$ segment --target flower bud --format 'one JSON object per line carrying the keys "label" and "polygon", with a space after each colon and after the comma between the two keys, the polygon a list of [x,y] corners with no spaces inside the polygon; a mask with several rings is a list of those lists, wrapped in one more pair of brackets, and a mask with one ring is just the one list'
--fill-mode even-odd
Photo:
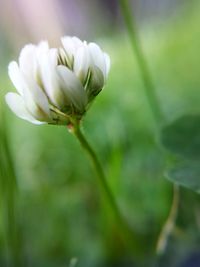
{"label": "flower bud", "polygon": [[63,46],[58,48],[49,48],[48,42],[44,41],[36,45],[29,44],[24,47],[21,52],[19,58],[19,63],[13,61],[9,65],[8,70],[10,78],[18,93],[7,93],[5,98],[8,105],[13,112],[19,117],[35,124],[41,124],[45,123],[62,125],[71,124],[74,120],[79,121],[87,110],[91,102],[102,89],[106,81],[110,66],[110,59],[108,55],[101,50],[99,46],[94,43],[87,44],[76,37],[67,37],[60,38]]}

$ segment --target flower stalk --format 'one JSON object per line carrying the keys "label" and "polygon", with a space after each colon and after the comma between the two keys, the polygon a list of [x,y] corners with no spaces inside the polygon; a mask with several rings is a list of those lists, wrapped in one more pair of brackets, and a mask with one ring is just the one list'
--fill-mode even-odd
{"label": "flower stalk", "polygon": [[131,45],[133,49],[139,67],[140,73],[144,83],[144,87],[145,93],[154,117],[155,121],[159,126],[164,119],[164,115],[160,107],[158,99],[156,93],[155,87],[153,82],[151,76],[142,48],[138,34],[137,28],[135,24],[134,17],[134,16],[131,11],[131,9],[128,3],[128,0],[121,0],[119,1],[121,9],[121,10],[124,20],[129,36]]}
{"label": "flower stalk", "polygon": [[80,125],[81,124],[77,123],[70,127],[70,131],[74,134],[80,143],[83,148],[87,153],[90,158],[96,172],[102,191],[106,198],[111,208],[120,228],[123,232],[125,240],[131,249],[136,249],[135,244],[134,242],[136,238],[135,234],[121,213],[114,196],[107,182],[107,180],[100,162],[95,152],[83,134],[80,128]]}
{"label": "flower stalk", "polygon": [[[156,94],[156,90],[147,64],[145,56],[143,52],[134,18],[134,16],[131,11],[131,9],[129,5],[128,0],[119,0],[121,10],[124,20],[129,36],[132,48],[136,57],[139,68],[144,84],[144,90],[155,121],[158,127],[158,131],[160,129],[160,125],[165,123],[166,119],[164,114],[160,106],[158,98]],[[164,253],[166,248],[169,237],[173,231],[178,212],[178,210],[180,199],[179,194],[179,190],[178,186],[174,184],[173,187],[173,198],[171,208],[169,214],[158,238],[156,251],[159,256]]]}
{"label": "flower stalk", "polygon": [[108,185],[103,169],[95,152],[83,134],[80,129],[80,125],[78,123],[72,126],[74,127],[71,130],[75,136],[76,136],[79,141],[81,145],[88,154],[95,169],[100,183],[106,197],[115,214],[115,215],[119,221],[123,221],[122,217],[114,197]]}
{"label": "flower stalk", "polygon": [[170,236],[174,229],[178,211],[180,194],[178,185],[174,185],[173,188],[173,198],[171,207],[168,218],[163,226],[159,236],[158,239],[156,249],[157,255],[161,255],[165,252],[168,240]]}

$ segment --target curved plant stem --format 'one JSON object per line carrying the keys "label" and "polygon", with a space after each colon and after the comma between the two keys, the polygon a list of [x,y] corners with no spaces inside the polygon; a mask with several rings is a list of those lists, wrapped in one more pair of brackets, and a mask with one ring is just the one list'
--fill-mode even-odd
{"label": "curved plant stem", "polygon": [[132,47],[136,57],[139,68],[144,84],[145,93],[153,114],[155,120],[158,125],[164,120],[164,116],[159,104],[159,102],[157,98],[155,87],[152,80],[151,76],[142,48],[138,34],[134,19],[134,15],[132,14],[131,9],[128,3],[128,0],[120,0],[120,5],[125,24],[127,29]]}
{"label": "curved plant stem", "polygon": [[88,153],[96,170],[99,180],[107,198],[114,211],[116,216],[121,220],[121,216],[120,212],[116,203],[113,195],[107,183],[106,178],[104,174],[103,170],[99,161],[93,149],[88,142],[82,133],[79,126],[76,126],[74,129],[74,133],[75,135],[78,139],[82,146]]}
{"label": "curved plant stem", "polygon": [[180,196],[179,191],[179,186],[178,186],[174,184],[173,187],[173,199],[171,207],[168,218],[165,223],[162,229],[158,239],[157,244],[156,251],[158,255],[162,255],[165,251],[167,244],[169,238],[174,229],[175,223],[177,216],[179,205],[179,200]]}
{"label": "curved plant stem", "polygon": [[[149,70],[144,53],[143,52],[138,33],[136,25],[134,20],[134,16],[129,5],[128,0],[119,0],[121,10],[124,20],[129,36],[131,44],[137,60],[142,79],[143,79],[145,92],[148,101],[151,108],[154,119],[158,126],[159,130],[161,123],[165,123],[165,117],[161,108],[156,94],[156,90]],[[160,254],[164,253],[165,248],[169,237],[174,228],[178,210],[179,202],[179,190],[178,186],[174,185],[173,195],[173,199],[171,209],[168,217],[166,221],[160,234],[157,246],[157,252]]]}
{"label": "curved plant stem", "polygon": [[128,224],[122,215],[119,209],[114,196],[107,182],[103,169],[95,152],[81,131],[80,128],[79,124],[75,124],[72,128],[72,131],[79,141],[81,145],[85,150],[88,154],[96,171],[101,186],[106,198],[110,205],[114,214],[119,225],[122,229],[125,236],[126,240],[133,249],[134,244],[133,243],[133,238],[135,239],[136,238],[133,231]]}
{"label": "curved plant stem", "polygon": [[6,122],[2,111],[1,118],[0,135],[1,139],[0,146],[0,173],[1,195],[3,206],[3,213],[5,220],[5,238],[7,250],[8,257],[7,258],[7,262],[8,266],[14,267],[18,266],[22,266],[21,255],[22,257],[21,245],[20,240],[20,231],[17,219],[17,212],[16,208],[17,204],[16,205],[17,199],[17,180],[13,160],[8,140],[8,134]]}

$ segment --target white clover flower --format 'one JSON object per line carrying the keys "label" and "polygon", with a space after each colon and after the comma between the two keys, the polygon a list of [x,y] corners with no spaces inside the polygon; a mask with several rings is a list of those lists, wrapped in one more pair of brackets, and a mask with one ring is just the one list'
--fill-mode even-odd
{"label": "white clover flower", "polygon": [[110,67],[110,59],[108,55],[101,50],[99,46],[94,43],[83,42],[76,37],[67,37],[61,38],[63,48],[49,48],[48,43],[45,41],[36,46],[31,44],[25,46],[22,50],[19,57],[19,64],[14,61],[10,63],[8,68],[10,78],[17,90],[17,93],[8,92],[6,96],[6,101],[11,110],[19,117],[35,124],[41,124],[45,123],[62,125],[71,124],[73,120],[79,121],[88,109],[90,104],[95,97],[102,89],[106,81]]}

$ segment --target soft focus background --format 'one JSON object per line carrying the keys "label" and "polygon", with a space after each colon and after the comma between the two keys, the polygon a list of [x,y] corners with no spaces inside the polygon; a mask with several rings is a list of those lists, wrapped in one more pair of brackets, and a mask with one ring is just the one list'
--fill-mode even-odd
{"label": "soft focus background", "polygon": [[[165,158],[156,141],[156,128],[143,89],[143,83],[125,29],[117,0],[0,0],[0,159],[0,266],[53,267],[62,267],[73,266],[73,258],[77,258],[77,267],[153,266],[157,238],[163,224],[167,217],[172,199],[172,185],[164,176]],[[106,86],[89,111],[83,122],[84,131],[97,151],[106,172],[110,186],[123,213],[137,234],[136,249],[129,253],[119,236],[117,225],[100,193],[96,175],[78,143],[65,127],[43,126],[38,127],[19,119],[5,106],[4,99],[5,93],[14,89],[7,75],[7,65],[12,60],[17,59],[21,48],[27,43],[36,43],[43,39],[49,40],[51,46],[60,45],[59,37],[63,35],[74,35],[89,41],[95,41],[110,55],[112,64],[110,75]],[[131,4],[139,30],[144,52],[147,59],[161,105],[169,121],[187,112],[200,112],[200,2],[196,0],[131,0]],[[158,266],[175,267],[200,267],[200,196],[188,190],[181,188],[181,200],[177,223],[164,256]]]}

